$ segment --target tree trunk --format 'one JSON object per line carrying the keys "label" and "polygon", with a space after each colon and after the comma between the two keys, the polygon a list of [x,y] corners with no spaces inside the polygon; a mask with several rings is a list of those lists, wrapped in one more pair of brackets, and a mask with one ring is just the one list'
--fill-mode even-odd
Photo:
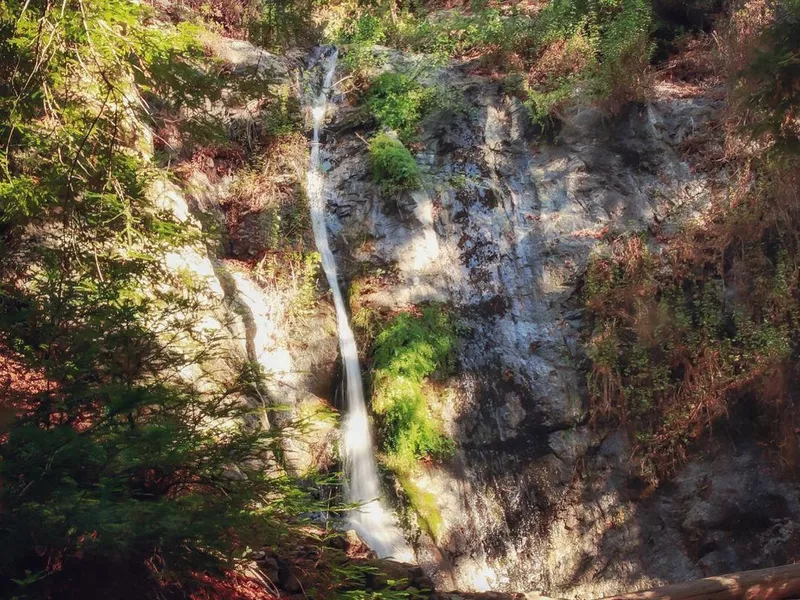
{"label": "tree trunk", "polygon": [[640,592],[626,593],[609,597],[604,600],[777,600],[793,598],[800,598],[800,563],[773,568],[733,573],[662,587]]}

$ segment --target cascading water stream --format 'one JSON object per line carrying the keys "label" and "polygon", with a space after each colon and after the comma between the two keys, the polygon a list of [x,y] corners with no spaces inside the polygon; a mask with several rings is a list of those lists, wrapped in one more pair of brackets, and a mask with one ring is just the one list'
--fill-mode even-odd
{"label": "cascading water stream", "polygon": [[337,317],[340,350],[345,371],[346,413],[343,424],[343,445],[346,500],[360,506],[349,514],[350,524],[364,541],[381,557],[388,557],[404,561],[413,561],[413,554],[402,535],[391,512],[380,501],[381,492],[363,390],[357,348],[339,285],[336,264],[329,245],[325,214],[324,177],[320,159],[319,132],[325,118],[327,103],[335,70],[338,51],[334,48],[320,61],[324,74],[321,92],[312,100],[311,112],[313,119],[313,135],[307,177],[307,191],[315,240],[325,274],[332,292]]}

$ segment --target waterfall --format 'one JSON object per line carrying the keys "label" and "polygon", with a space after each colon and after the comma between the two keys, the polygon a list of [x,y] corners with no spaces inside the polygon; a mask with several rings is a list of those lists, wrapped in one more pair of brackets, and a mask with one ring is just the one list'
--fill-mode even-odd
{"label": "waterfall", "polygon": [[334,47],[321,57],[320,63],[324,71],[322,88],[312,102],[313,134],[307,177],[307,191],[316,246],[332,293],[337,317],[340,350],[345,371],[346,413],[343,423],[342,440],[344,460],[345,490],[347,501],[360,506],[349,513],[349,523],[367,545],[381,557],[390,557],[397,560],[412,561],[413,555],[398,527],[394,516],[380,500],[381,492],[364,395],[357,349],[338,279],[336,264],[329,245],[325,214],[324,176],[320,162],[320,130],[325,118],[328,96],[331,90],[338,52]]}

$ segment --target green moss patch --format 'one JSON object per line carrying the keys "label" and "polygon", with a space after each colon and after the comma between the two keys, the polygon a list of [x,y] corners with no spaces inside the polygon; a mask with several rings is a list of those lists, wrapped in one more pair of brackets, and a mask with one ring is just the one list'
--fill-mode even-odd
{"label": "green moss patch", "polygon": [[419,168],[414,158],[402,142],[386,134],[380,134],[371,141],[369,148],[369,161],[375,183],[381,184],[381,189],[386,193],[396,193],[402,191],[418,189],[421,184]]}
{"label": "green moss patch", "polygon": [[455,340],[455,327],[451,315],[439,305],[422,308],[421,315],[406,313],[394,317],[376,338],[373,356],[373,409],[378,418],[382,446],[396,469],[412,469],[418,460],[425,457],[441,457],[452,453],[453,443],[442,432],[429,407],[431,390],[426,388],[427,378],[435,374],[445,374],[452,369]]}

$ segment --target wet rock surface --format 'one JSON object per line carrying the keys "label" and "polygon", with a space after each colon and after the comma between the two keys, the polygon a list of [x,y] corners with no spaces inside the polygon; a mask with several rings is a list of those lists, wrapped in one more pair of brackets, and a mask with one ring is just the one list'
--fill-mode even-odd
{"label": "wet rock surface", "polygon": [[692,168],[680,145],[708,125],[723,107],[712,95],[666,99],[628,107],[613,119],[590,107],[569,112],[555,141],[546,139],[532,126],[523,104],[504,95],[500,85],[450,66],[430,75],[427,84],[448,86],[463,98],[459,108],[433,114],[425,120],[417,159],[424,173],[424,189],[394,197],[383,197],[369,175],[365,138],[371,127],[361,108],[341,104],[324,140],[328,178],[329,228],[342,264],[354,274],[391,269],[394,276],[368,300],[378,307],[398,309],[430,300],[450,303],[460,316],[459,372],[449,384],[453,392],[444,411],[446,429],[458,445],[454,458],[426,468],[416,483],[435,495],[444,525],[436,539],[420,536],[418,559],[440,589],[519,591],[537,589],[563,597],[593,597],[719,573],[783,563],[790,552],[778,540],[794,538],[798,491],[772,476],[755,446],[709,445],[709,459],[688,465],[673,483],[654,492],[630,476],[630,449],[623,434],[589,426],[581,338],[580,281],[590,256],[603,248],[609,235],[675,227],[707,206],[713,182]]}

